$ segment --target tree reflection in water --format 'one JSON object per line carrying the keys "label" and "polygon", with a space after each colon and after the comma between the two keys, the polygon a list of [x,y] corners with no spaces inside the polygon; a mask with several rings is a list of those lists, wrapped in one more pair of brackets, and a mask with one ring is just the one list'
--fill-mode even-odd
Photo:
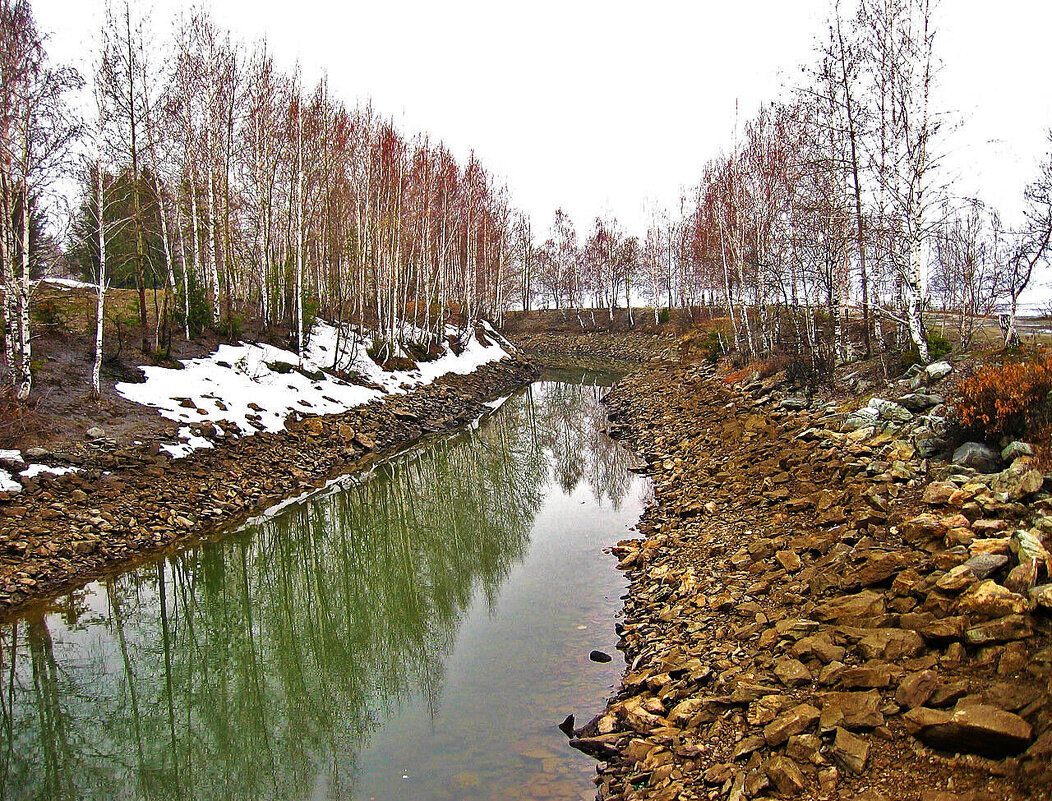
{"label": "tree reflection in water", "polygon": [[568,494],[586,485],[594,499],[618,507],[630,490],[627,452],[599,433],[604,417],[594,376],[536,383],[514,397],[475,429],[428,444],[379,467],[361,483],[297,503],[241,532],[94,584],[10,623],[0,631],[0,798],[352,798],[359,756],[372,731],[410,696],[423,698],[433,715],[439,708],[447,664],[463,617],[479,600],[493,609],[507,576],[529,551],[535,516],[554,484]]}

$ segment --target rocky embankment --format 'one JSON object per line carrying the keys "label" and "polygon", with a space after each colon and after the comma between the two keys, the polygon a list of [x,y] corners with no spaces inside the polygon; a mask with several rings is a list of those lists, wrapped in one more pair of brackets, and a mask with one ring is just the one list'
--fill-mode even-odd
{"label": "rocky embankment", "polygon": [[634,367],[668,351],[676,342],[669,336],[651,333],[635,332],[583,331],[578,333],[515,333],[509,335],[520,348],[539,364],[556,367],[578,367],[586,369],[623,369]]}
{"label": "rocky embankment", "polygon": [[[31,599],[43,597],[137,556],[236,522],[284,498],[323,485],[327,479],[355,468],[368,455],[386,452],[423,435],[463,426],[486,411],[485,401],[511,392],[536,376],[537,368],[526,359],[515,358],[487,364],[468,375],[448,375],[408,394],[387,397],[338,415],[304,417],[279,433],[264,433],[242,438],[223,437],[212,428],[214,448],[196,452],[186,459],[171,460],[154,441],[137,448],[114,449],[103,445],[75,462],[82,471],[57,477],[43,474],[25,482],[23,492],[0,500],[0,612],[9,611]],[[61,463],[61,453],[49,456]]]}
{"label": "rocky embankment", "polygon": [[[750,799],[775,797],[933,801],[1049,798],[1052,785],[1052,666],[1050,560],[1044,544],[1052,526],[1052,496],[1021,443],[1007,449],[1008,468],[995,473],[925,460],[938,415],[909,413],[894,399],[846,416],[783,397],[772,382],[755,381],[742,389],[723,386],[706,367],[665,365],[625,378],[608,396],[612,433],[631,442],[653,479],[656,499],[638,526],[644,539],[625,541],[613,551],[632,582],[619,631],[628,666],[621,688],[602,714],[574,733],[571,744],[602,761],[598,781],[600,799]],[[898,391],[926,395],[925,376]],[[907,398],[925,410],[935,403]]]}

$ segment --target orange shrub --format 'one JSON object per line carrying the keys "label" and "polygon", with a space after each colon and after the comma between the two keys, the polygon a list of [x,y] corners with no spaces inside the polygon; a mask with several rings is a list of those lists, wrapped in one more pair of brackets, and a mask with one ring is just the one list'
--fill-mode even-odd
{"label": "orange shrub", "polygon": [[991,438],[1003,435],[1021,435],[1045,426],[1049,422],[1050,398],[1052,391],[1052,356],[1044,355],[1041,360],[984,367],[971,377],[961,382],[952,412],[955,422],[965,430]]}

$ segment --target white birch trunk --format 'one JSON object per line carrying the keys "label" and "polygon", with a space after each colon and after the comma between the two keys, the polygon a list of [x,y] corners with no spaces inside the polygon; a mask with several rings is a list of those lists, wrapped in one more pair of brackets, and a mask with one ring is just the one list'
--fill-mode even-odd
{"label": "white birch trunk", "polygon": [[101,160],[96,164],[97,182],[96,186],[97,196],[96,214],[98,223],[99,268],[98,274],[95,343],[95,349],[92,376],[92,389],[93,397],[97,399],[101,396],[101,368],[103,356],[104,312],[107,285],[106,262],[106,236],[104,216],[105,203],[104,198],[104,175]]}

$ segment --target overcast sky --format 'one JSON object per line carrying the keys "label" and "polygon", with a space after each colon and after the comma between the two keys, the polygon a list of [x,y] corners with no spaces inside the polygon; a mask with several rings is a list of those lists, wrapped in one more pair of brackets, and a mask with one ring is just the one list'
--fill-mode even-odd
{"label": "overcast sky", "polygon": [[[515,204],[532,215],[536,231],[546,229],[557,206],[567,209],[583,230],[597,214],[612,212],[633,232],[643,233],[648,203],[675,210],[682,187],[696,183],[703,163],[731,139],[737,104],[745,117],[795,79],[823,28],[826,0],[739,0],[735,2],[629,2],[422,0],[343,2],[337,0],[213,0],[207,4],[217,22],[246,43],[265,36],[280,62],[289,68],[299,59],[309,81],[328,71],[331,86],[349,105],[370,97],[381,114],[394,117],[408,134],[424,130],[464,157],[472,148],[490,170],[507,181]],[[979,196],[1001,208],[1009,221],[1017,214],[1023,187],[1035,174],[1052,120],[1047,38],[1052,26],[1052,4],[1041,0],[944,0],[939,19],[938,53],[944,63],[936,104],[955,113],[959,126],[947,143],[946,177],[958,176],[961,193]],[[105,0],[32,0],[40,25],[52,34],[51,50],[56,60],[81,62],[94,46]],[[136,6],[151,10],[159,41],[167,34],[173,12],[192,4],[175,0],[141,0]]]}

